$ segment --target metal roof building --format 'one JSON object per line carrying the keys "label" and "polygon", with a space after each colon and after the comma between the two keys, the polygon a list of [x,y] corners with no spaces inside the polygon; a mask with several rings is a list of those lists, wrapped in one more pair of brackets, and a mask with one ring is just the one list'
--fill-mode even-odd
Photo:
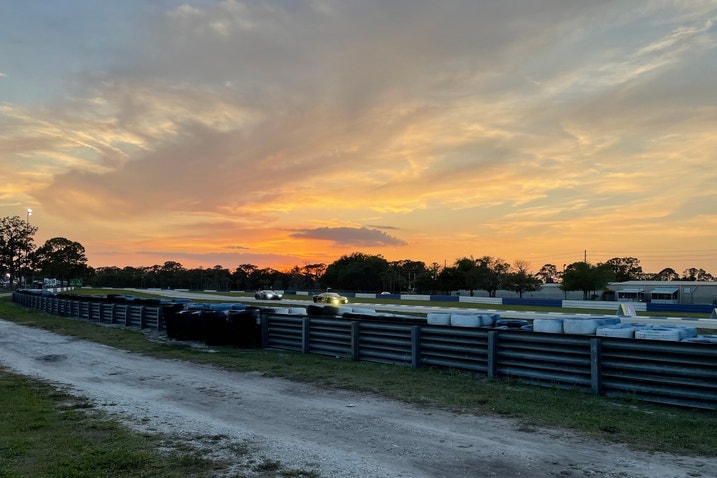
{"label": "metal roof building", "polygon": [[717,282],[697,281],[628,281],[624,282],[612,282],[608,284],[608,289],[614,291],[618,301],[646,301],[658,303],[693,304],[717,304]]}

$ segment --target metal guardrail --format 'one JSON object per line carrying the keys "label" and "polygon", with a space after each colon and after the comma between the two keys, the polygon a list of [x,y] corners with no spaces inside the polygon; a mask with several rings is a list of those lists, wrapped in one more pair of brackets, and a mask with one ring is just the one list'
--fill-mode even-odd
{"label": "metal guardrail", "polygon": [[529,331],[390,323],[378,322],[375,316],[366,321],[358,319],[307,317],[262,313],[263,347],[351,358],[355,360],[418,367],[437,367],[483,374],[489,378],[514,378],[530,384],[567,389],[581,389],[596,395],[629,397],[642,401],[713,410],[717,410],[717,348],[714,344],[658,341],[576,335],[539,333]]}
{"label": "metal guardrail", "polygon": [[87,320],[93,322],[122,325],[127,327],[144,328],[153,328],[157,330],[163,330],[164,326],[161,307],[157,306],[126,304],[97,301],[87,301],[57,297],[53,295],[47,295],[27,294],[19,292],[13,292],[13,301],[21,305],[43,311],[51,314]]}
{"label": "metal guardrail", "polygon": [[[505,377],[543,386],[586,390],[596,395],[628,397],[643,401],[711,410],[717,410],[717,346],[709,343],[656,341],[621,338],[539,333],[527,331],[417,324],[415,320],[404,322],[391,316],[319,317],[275,314],[268,307],[261,312],[261,344],[263,348],[276,349],[349,358],[355,360],[417,367],[434,367],[482,374],[490,379]],[[98,301],[86,301],[15,292],[12,300],[22,305],[57,315],[78,318],[99,323],[117,324],[138,328],[150,327],[165,330],[162,306],[122,304]]]}

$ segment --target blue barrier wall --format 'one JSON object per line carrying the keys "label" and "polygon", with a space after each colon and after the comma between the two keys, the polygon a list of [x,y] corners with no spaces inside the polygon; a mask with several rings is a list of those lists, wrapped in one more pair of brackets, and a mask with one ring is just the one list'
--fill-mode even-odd
{"label": "blue barrier wall", "polygon": [[549,299],[527,298],[502,298],[502,305],[530,306],[559,308],[562,307],[562,299]]}
{"label": "blue barrier wall", "polygon": [[662,304],[649,302],[647,305],[647,312],[681,312],[706,314],[710,314],[716,308],[714,305],[704,304]]}

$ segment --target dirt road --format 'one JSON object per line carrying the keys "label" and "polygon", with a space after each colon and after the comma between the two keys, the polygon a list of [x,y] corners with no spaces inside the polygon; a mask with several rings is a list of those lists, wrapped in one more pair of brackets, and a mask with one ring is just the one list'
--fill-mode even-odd
{"label": "dirt road", "polygon": [[185,362],[160,360],[23,326],[0,320],[0,364],[24,375],[38,378],[85,397],[132,428],[146,432],[170,434],[177,440],[186,440],[214,451],[216,456],[231,456],[236,443],[249,444],[256,457],[279,461],[288,467],[315,471],[328,478],[463,477],[717,477],[717,460],[630,451],[624,446],[599,443],[562,430],[537,430],[509,419],[455,414],[437,410],[418,408],[372,396],[340,391],[319,389],[311,385],[244,373],[235,373]]}

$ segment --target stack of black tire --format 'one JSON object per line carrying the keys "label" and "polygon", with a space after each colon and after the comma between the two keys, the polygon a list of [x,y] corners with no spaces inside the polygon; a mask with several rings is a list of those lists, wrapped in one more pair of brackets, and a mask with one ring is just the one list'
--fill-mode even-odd
{"label": "stack of black tire", "polygon": [[173,308],[167,308],[163,309],[165,325],[168,337],[180,341],[200,341],[209,346],[233,346],[241,348],[261,348],[261,337],[260,308],[249,307],[244,310],[231,310],[227,311],[211,310],[177,310]]}

